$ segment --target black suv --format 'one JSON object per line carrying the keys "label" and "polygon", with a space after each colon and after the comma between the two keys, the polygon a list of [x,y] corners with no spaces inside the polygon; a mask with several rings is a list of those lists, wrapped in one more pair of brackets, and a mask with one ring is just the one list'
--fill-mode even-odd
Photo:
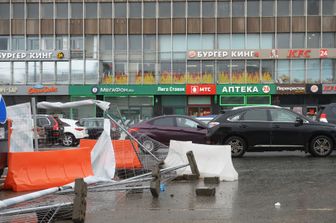
{"label": "black suv", "polygon": [[251,106],[249,107],[241,107],[226,111],[222,114],[218,116],[208,124],[209,129],[207,134],[208,142],[214,144],[231,145],[232,153],[232,157],[241,157],[247,151],[269,151],[292,150],[302,150],[310,153],[314,156],[324,157],[329,155],[332,151],[336,142],[336,126],[331,124],[318,122],[309,119],[299,114],[287,109],[276,106]]}
{"label": "black suv", "polygon": [[[89,139],[98,139],[104,129],[104,118],[83,118],[79,120],[79,125],[86,127],[88,131]],[[111,120],[110,119],[111,132],[110,130],[111,139],[116,140],[120,138],[121,134],[119,127]]]}
{"label": "black suv", "polygon": [[332,103],[325,106],[321,109],[317,115],[317,121],[329,123],[336,124],[336,103]]}

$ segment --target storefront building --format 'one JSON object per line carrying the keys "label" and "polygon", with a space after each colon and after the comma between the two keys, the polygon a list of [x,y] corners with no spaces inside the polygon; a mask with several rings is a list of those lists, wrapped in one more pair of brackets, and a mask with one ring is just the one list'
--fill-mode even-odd
{"label": "storefront building", "polygon": [[[309,106],[319,106],[335,101],[335,91],[331,90],[336,82],[335,64],[336,52],[335,34],[336,30],[336,2],[332,0],[208,0],[197,1],[185,0],[135,1],[137,0],[72,1],[56,0],[52,1],[4,0],[0,2],[0,84],[5,86],[64,85],[90,89],[94,86],[105,87],[109,89],[138,86],[136,94],[119,94],[115,92],[81,95],[68,95],[73,101],[84,96],[99,99],[107,99],[121,108],[121,112],[145,117],[160,114],[178,114],[201,115],[217,112],[221,109],[232,106],[264,103],[292,107],[301,107],[304,114]],[[162,94],[154,89],[160,86],[169,86],[179,88],[180,84],[185,87],[184,93]],[[192,85],[199,86],[208,85],[213,89],[211,93],[195,93],[190,89]],[[223,92],[224,86],[234,86],[234,91]],[[247,88],[257,85],[258,92],[248,92]],[[264,86],[270,86],[269,93],[262,92]],[[81,116],[87,114],[75,114]]]}

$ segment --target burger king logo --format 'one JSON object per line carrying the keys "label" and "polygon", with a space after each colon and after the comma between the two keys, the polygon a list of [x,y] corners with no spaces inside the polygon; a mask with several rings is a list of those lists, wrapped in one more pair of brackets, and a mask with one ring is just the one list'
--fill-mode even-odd
{"label": "burger king logo", "polygon": [[316,93],[319,89],[317,85],[312,85],[310,88],[311,92]]}
{"label": "burger king logo", "polygon": [[188,56],[189,58],[193,58],[196,57],[197,54],[196,51],[189,51]]}
{"label": "burger king logo", "polygon": [[64,53],[62,52],[58,52],[57,55],[57,59],[63,59],[64,57]]}

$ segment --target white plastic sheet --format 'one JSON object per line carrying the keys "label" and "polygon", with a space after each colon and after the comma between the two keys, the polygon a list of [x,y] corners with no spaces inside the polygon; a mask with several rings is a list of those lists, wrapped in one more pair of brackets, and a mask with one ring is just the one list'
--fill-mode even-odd
{"label": "white plastic sheet", "polygon": [[[195,144],[191,142],[187,142],[177,141],[171,140],[168,154],[164,162],[166,167],[171,167],[181,165],[189,162],[188,161],[186,154],[188,151],[192,151],[194,155],[198,168],[200,172],[200,177],[219,177],[221,181],[233,181],[238,180],[238,174],[233,165],[231,157],[231,147],[227,145],[213,145]],[[191,174],[191,170],[190,167],[187,167],[178,171],[178,175]]]}
{"label": "white plastic sheet", "polygon": [[12,133],[10,139],[10,152],[34,152],[33,145],[33,122],[31,112],[31,108],[30,103],[25,103],[12,106],[8,106],[7,109],[8,114],[8,118],[12,120]]}
{"label": "white plastic sheet", "polygon": [[37,107],[40,109],[61,109],[74,108],[89,105],[96,105],[104,111],[108,110],[110,105],[110,103],[105,101],[93,100],[82,100],[80,101],[76,101],[63,103],[59,102],[45,102],[47,101],[37,103]]}

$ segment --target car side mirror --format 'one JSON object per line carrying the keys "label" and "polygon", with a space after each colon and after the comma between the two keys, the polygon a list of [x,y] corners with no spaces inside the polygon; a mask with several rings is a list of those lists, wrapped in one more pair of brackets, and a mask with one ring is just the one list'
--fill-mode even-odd
{"label": "car side mirror", "polygon": [[303,125],[303,119],[299,117],[297,117],[295,121],[295,124],[298,125]]}

